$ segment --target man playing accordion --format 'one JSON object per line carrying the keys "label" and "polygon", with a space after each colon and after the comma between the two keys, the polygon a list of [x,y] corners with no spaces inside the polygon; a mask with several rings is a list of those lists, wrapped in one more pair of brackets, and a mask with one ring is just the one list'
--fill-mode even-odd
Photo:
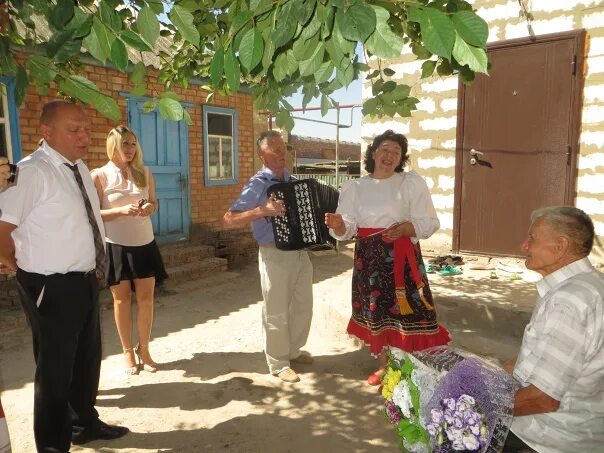
{"label": "man playing accordion", "polygon": [[313,269],[306,250],[280,250],[276,248],[271,218],[285,214],[286,209],[283,201],[268,197],[267,190],[274,184],[289,181],[293,178],[286,168],[287,147],[279,132],[268,130],[260,134],[257,143],[257,151],[264,165],[245,185],[239,197],[223,216],[223,227],[239,227],[251,222],[253,235],[259,246],[258,262],[264,303],[263,312],[263,326],[264,350],[270,373],[287,382],[298,382],[299,378],[297,374],[291,367],[292,362],[312,364],[312,355],[300,349],[306,344],[312,317],[312,281]]}

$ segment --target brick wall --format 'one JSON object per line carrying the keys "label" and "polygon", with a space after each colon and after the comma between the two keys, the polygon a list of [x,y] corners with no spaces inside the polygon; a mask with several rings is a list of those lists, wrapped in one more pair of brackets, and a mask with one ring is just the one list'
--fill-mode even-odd
{"label": "brick wall", "polygon": [[[191,190],[191,210],[192,234],[215,237],[222,228],[220,224],[222,216],[239,193],[243,184],[254,172],[254,147],[253,98],[250,94],[240,93],[229,96],[216,96],[212,105],[238,110],[238,153],[239,183],[234,185],[206,187],[204,183],[202,116],[202,108],[208,93],[192,83],[188,89],[177,88],[174,90],[180,97],[182,101],[192,104],[189,113],[193,122],[189,127],[190,166],[189,179]],[[34,86],[30,85],[23,104],[19,109],[19,118],[23,156],[34,151],[40,138],[39,127],[39,118],[42,105],[55,97],[56,91],[51,91],[47,97],[38,95]],[[127,122],[127,100],[118,93],[129,92],[132,87],[126,74],[107,67],[87,65],[84,68],[85,75],[97,84],[104,93],[112,93],[122,111],[122,124]],[[109,130],[119,124],[103,116],[91,107],[86,107],[92,126],[92,141],[86,162],[90,169],[100,167],[106,163],[105,140]],[[159,93],[165,88],[157,79],[157,71],[149,68],[148,83],[148,92]]]}
{"label": "brick wall", "polygon": [[[335,141],[294,135],[289,136],[289,143],[292,148],[292,154],[295,152],[298,158],[305,158],[326,159],[335,160]],[[339,160],[360,160],[361,152],[361,147],[359,143],[340,142],[338,152]]]}

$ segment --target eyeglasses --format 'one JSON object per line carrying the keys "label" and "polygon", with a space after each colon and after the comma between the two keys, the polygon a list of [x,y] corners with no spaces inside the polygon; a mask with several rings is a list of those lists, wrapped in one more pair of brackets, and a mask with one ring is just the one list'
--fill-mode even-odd
{"label": "eyeglasses", "polygon": [[400,155],[402,151],[403,150],[399,147],[386,146],[378,146],[377,150],[382,152],[391,154]]}

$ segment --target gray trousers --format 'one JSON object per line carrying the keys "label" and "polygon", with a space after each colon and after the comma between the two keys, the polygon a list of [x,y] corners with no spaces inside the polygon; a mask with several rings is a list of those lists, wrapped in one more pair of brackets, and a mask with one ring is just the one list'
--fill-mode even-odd
{"label": "gray trousers", "polygon": [[263,329],[264,349],[270,372],[275,374],[290,366],[290,359],[296,358],[300,354],[300,350],[306,343],[311,325],[313,298],[312,288],[313,268],[306,251],[285,251],[279,250],[273,245],[261,245],[259,249],[259,271],[264,302],[263,311]]}

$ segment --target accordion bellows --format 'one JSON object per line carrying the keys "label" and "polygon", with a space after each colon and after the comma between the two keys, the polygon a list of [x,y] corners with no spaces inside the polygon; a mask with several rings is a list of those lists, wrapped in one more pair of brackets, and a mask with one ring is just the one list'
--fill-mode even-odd
{"label": "accordion bellows", "polygon": [[322,249],[335,247],[336,240],[329,235],[329,231],[324,222],[324,213],[329,212],[335,212],[338,203],[339,193],[337,189],[314,179],[305,179],[275,184],[267,190],[268,196],[279,200],[283,200],[286,208],[286,213],[282,216],[276,216],[271,218],[276,248],[283,250]]}

